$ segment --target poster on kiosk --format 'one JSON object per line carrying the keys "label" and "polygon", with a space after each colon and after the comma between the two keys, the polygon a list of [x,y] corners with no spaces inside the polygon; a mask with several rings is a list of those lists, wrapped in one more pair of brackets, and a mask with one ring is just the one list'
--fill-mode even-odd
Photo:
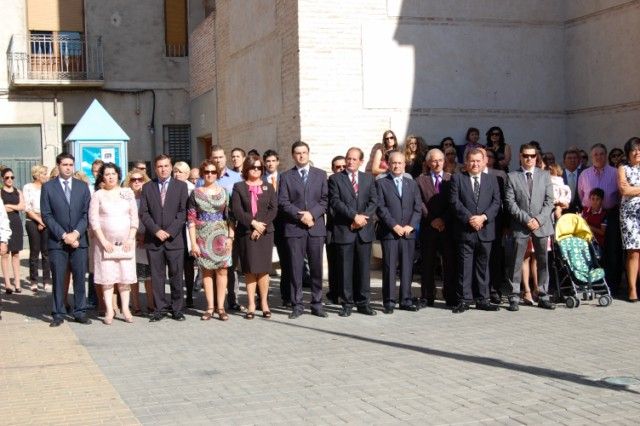
{"label": "poster on kiosk", "polygon": [[92,164],[97,158],[106,163],[111,162],[119,166],[125,174],[128,165],[127,150],[127,144],[130,138],[98,101],[94,99],[92,103],[66,139],[67,149],[75,158],[75,168],[85,173],[89,179],[92,188],[96,180],[91,171]]}

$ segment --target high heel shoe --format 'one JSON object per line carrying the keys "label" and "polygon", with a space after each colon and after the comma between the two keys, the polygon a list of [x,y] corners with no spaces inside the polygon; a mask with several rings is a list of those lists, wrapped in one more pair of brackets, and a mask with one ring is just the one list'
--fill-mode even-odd
{"label": "high heel shoe", "polygon": [[106,314],[104,319],[103,322],[106,325],[111,325],[115,316],[115,312],[113,311],[112,310],[111,315],[107,314]]}
{"label": "high heel shoe", "polygon": [[[527,306],[533,306],[534,304],[534,300],[533,300],[531,292],[525,292],[522,299],[522,303]],[[527,296],[528,294],[528,298]]]}
{"label": "high heel shoe", "polygon": [[217,309],[218,319],[222,321],[227,321],[229,318],[228,314],[225,312],[224,308],[219,308],[221,309]]}
{"label": "high heel shoe", "polygon": [[204,321],[208,321],[212,319],[214,310],[212,309],[207,309],[203,315],[201,316],[201,320]]}
{"label": "high heel shoe", "polygon": [[133,323],[133,316],[130,311],[129,314],[129,315],[124,314],[124,321],[127,323]]}

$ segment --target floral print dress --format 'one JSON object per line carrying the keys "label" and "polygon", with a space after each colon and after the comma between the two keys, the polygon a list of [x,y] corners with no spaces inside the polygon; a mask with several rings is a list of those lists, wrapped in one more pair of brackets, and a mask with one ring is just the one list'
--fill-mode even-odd
{"label": "floral print dress", "polygon": [[227,216],[229,197],[225,189],[214,183],[213,193],[203,187],[194,189],[189,199],[187,217],[189,225],[194,224],[196,232],[196,240],[201,253],[196,262],[200,268],[211,270],[228,267],[231,263],[231,251],[227,246],[226,241],[229,233]]}
{"label": "floral print dress", "polygon": [[[624,248],[628,250],[636,250],[640,249],[640,196],[636,196],[626,197],[622,197],[620,212],[620,221],[623,244]],[[640,187],[640,165],[636,166],[624,165],[623,168],[629,185],[636,187]]]}

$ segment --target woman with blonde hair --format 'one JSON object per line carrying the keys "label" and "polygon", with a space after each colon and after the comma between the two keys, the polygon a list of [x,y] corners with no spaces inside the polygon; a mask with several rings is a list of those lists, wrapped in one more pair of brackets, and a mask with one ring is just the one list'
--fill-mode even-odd
{"label": "woman with blonde hair", "polygon": [[[34,181],[26,184],[23,188],[23,194],[25,202],[25,211],[26,215],[25,226],[29,243],[29,274],[30,288],[33,294],[37,294],[39,290],[44,290],[47,283],[51,284],[51,274],[49,265],[47,244],[48,240],[48,230],[42,218],[40,208],[40,197],[42,185],[48,180],[48,170],[46,166],[42,165],[34,165],[31,169],[31,174]],[[38,281],[38,264],[41,258],[42,270],[42,284],[39,288]]]}
{"label": "woman with blonde hair", "polygon": [[[134,317],[142,315],[139,293],[139,281],[144,282],[148,313],[155,312],[155,307],[153,297],[153,291],[151,281],[151,272],[146,250],[144,247],[144,241],[145,229],[141,220],[136,234],[136,272],[137,282],[131,285],[131,299]],[[141,202],[142,186],[151,180],[143,169],[133,168],[127,175],[123,183],[123,187],[130,188],[133,192],[138,210]]]}
{"label": "woman with blonde hair", "polygon": [[417,178],[422,172],[424,157],[425,156],[422,138],[415,135],[409,135],[405,140],[403,151],[405,158],[405,171],[410,174],[413,178]]}

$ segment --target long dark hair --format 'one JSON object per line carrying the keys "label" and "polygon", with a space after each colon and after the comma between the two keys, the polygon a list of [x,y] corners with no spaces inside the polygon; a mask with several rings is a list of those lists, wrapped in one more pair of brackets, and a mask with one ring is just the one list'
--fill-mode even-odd
{"label": "long dark hair", "polygon": [[115,170],[118,178],[118,182],[121,182],[122,178],[121,168],[114,163],[109,162],[101,165],[96,178],[94,186],[95,191],[101,189],[100,185],[104,182],[104,174],[106,169],[111,169]]}

